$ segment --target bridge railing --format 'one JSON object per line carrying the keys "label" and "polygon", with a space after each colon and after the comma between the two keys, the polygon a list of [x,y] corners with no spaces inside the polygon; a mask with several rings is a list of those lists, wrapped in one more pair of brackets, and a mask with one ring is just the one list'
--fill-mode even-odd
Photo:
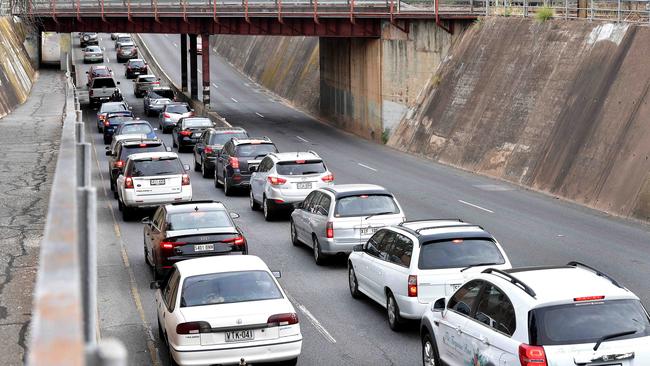
{"label": "bridge railing", "polygon": [[533,17],[542,10],[546,12],[551,11],[551,17],[557,19],[583,19],[597,21],[632,23],[642,25],[650,25],[650,1],[646,0],[585,0],[582,4],[576,0],[545,0],[535,1],[531,0],[523,1],[502,0],[500,1],[491,1],[491,5],[487,14],[511,17]]}

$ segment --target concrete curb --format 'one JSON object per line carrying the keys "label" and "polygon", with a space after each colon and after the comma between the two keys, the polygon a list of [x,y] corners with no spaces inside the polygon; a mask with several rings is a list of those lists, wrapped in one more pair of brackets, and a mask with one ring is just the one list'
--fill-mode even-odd
{"label": "concrete curb", "polygon": [[133,39],[138,46],[142,56],[147,59],[150,67],[156,74],[160,76],[162,80],[174,90],[175,94],[181,97],[186,102],[196,111],[197,115],[206,116],[218,126],[225,127],[232,127],[232,125],[216,112],[205,109],[202,102],[197,100],[193,100],[187,93],[183,93],[180,87],[174,83],[170,77],[159,64],[158,62],[151,52],[146,44],[142,39],[139,34],[134,34]]}

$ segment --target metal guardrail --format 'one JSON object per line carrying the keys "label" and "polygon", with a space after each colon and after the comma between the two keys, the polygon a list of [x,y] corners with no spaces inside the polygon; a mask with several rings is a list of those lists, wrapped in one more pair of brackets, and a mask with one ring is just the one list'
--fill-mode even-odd
{"label": "metal guardrail", "polygon": [[120,342],[110,339],[98,341],[96,311],[97,313],[96,294],[97,271],[96,254],[96,192],[91,182],[91,145],[85,141],[82,113],[72,79],[74,65],[69,52],[66,59],[66,101],[60,145],[50,198],[44,237],[41,243],[38,272],[34,295],[31,329],[32,334],[28,349],[27,366],[76,366],[81,365],[126,366],[126,350]]}

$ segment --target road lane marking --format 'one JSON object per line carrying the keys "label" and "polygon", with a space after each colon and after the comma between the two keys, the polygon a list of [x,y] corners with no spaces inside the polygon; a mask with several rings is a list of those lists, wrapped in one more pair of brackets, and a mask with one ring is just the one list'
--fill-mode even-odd
{"label": "road lane marking", "polygon": [[296,135],[297,138],[302,141],[306,143],[309,143],[309,141],[300,136]]}
{"label": "road lane marking", "polygon": [[373,171],[377,172],[378,170],[362,163],[358,163],[358,165]]}
{"label": "road lane marking", "polygon": [[263,118],[265,117],[261,114],[256,112],[256,116],[257,115],[262,118]]}
{"label": "road lane marking", "polygon": [[216,88],[218,88],[218,85],[214,83],[212,85]]}
{"label": "road lane marking", "polygon": [[310,322],[316,329],[325,339],[331,343],[337,343],[336,339],[332,336],[308,309],[285,291],[288,299],[295,304],[308,319]]}
{"label": "road lane marking", "polygon": [[238,103],[238,101],[234,98],[232,97],[230,98],[233,102]]}
{"label": "road lane marking", "polygon": [[490,213],[494,213],[494,211],[490,210],[474,204],[462,200],[458,200],[458,202],[459,202],[466,205],[482,210]]}

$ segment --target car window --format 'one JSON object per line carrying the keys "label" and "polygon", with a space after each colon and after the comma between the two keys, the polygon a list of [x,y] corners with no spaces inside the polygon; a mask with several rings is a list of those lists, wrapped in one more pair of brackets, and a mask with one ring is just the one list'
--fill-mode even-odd
{"label": "car window", "polygon": [[364,216],[376,214],[395,214],[399,213],[399,209],[393,197],[389,195],[368,195],[363,194],[353,196],[345,197],[338,199],[334,215],[336,217],[345,217]]}
{"label": "car window", "polygon": [[168,230],[184,230],[193,229],[212,228],[233,227],[229,214],[224,210],[215,210],[211,211],[198,211],[175,213],[169,214],[168,221]]}
{"label": "car window", "polygon": [[173,102],[169,99],[165,98],[158,98],[152,100],[152,104],[161,105],[165,105]]}
{"label": "car window", "polygon": [[315,208],[314,209],[314,213],[324,216],[328,216],[331,203],[331,198],[326,194],[321,193],[321,197],[318,201],[314,201]]}
{"label": "car window", "polygon": [[275,145],[271,144],[242,144],[237,146],[236,151],[237,156],[244,157],[249,157],[264,156],[270,153],[277,152]]}
{"label": "car window", "polygon": [[154,144],[145,144],[142,146],[140,146],[144,144],[124,145],[120,145],[122,146],[117,155],[120,156],[120,160],[127,160],[128,156],[135,153],[152,152],[162,152],[166,151],[165,146],[161,143],[156,143]]}
{"label": "car window", "polygon": [[463,268],[469,266],[479,264],[504,264],[505,260],[497,246],[493,241],[485,239],[473,239],[458,239],[426,242],[421,245],[418,263],[418,269],[425,269]]}
{"label": "car window", "polygon": [[162,290],[162,294],[163,300],[167,306],[170,312],[174,310],[174,303],[176,290],[178,287],[180,276],[176,268],[173,268],[166,285]]}
{"label": "car window", "polygon": [[481,288],[484,282],[476,280],[468,283],[459,288],[449,301],[447,308],[454,311],[466,316],[470,316],[472,309],[474,306]]}
{"label": "car window", "polygon": [[149,134],[153,132],[153,130],[151,126],[147,124],[141,123],[137,123],[139,124],[131,124],[123,125],[119,131],[120,134]]}
{"label": "car window", "polygon": [[249,136],[245,133],[231,133],[225,132],[227,133],[220,132],[222,133],[217,133],[213,134],[209,142],[210,145],[223,145],[227,142],[232,138],[246,138]]}
{"label": "car window", "polygon": [[95,76],[110,76],[110,71],[107,69],[103,68],[99,68],[92,71],[92,74]]}
{"label": "car window", "polygon": [[532,310],[529,315],[530,322],[529,334],[532,345],[562,345],[592,343],[596,342],[603,336],[629,331],[636,331],[632,334],[615,338],[619,340],[650,336],[650,320],[640,301],[635,299],[626,299],[624,300],[590,301],[576,302],[569,304],[544,307]]}
{"label": "car window", "polygon": [[388,254],[388,249],[393,246],[394,242],[396,241],[397,235],[395,232],[388,230],[381,241],[378,243],[377,248],[379,252],[379,257],[383,260],[387,260]]}
{"label": "car window", "polygon": [[510,336],[514,333],[516,325],[515,312],[513,305],[509,299],[500,289],[490,283],[483,292],[478,303],[474,319],[495,330]]}
{"label": "car window", "polygon": [[283,175],[299,175],[320,174],[325,172],[326,168],[322,160],[297,160],[293,161],[288,161],[278,162],[277,166],[277,170],[278,174]]}
{"label": "car window", "polygon": [[389,230],[380,230],[371,237],[368,241],[366,245],[365,250],[366,253],[375,257],[379,257],[380,256],[380,252],[378,248],[380,243],[382,242],[384,237],[388,231]]}
{"label": "car window", "polygon": [[212,127],[213,123],[208,119],[184,119],[183,122],[184,128],[193,128]]}
{"label": "car window", "polygon": [[256,271],[242,271],[217,273],[194,276],[186,278],[183,284],[181,300],[181,307],[186,307],[233,303],[277,299],[283,298],[282,294],[271,275],[265,271],[254,270]]}
{"label": "car window", "polygon": [[181,114],[187,113],[190,112],[190,108],[188,106],[184,105],[168,105],[166,111],[170,113]]}
{"label": "car window", "polygon": [[118,116],[116,117],[109,117],[108,120],[110,125],[119,125],[124,123],[125,122],[132,121],[133,119],[133,117],[127,116]]}
{"label": "car window", "polygon": [[184,174],[184,171],[181,163],[178,158],[166,158],[168,159],[146,160],[136,160],[132,162],[130,174],[131,177],[140,177],[164,175]]}
{"label": "car window", "polygon": [[396,233],[396,237],[392,245],[386,250],[387,256],[386,260],[392,263],[402,266],[408,267],[410,266],[411,258],[413,247],[413,242],[407,237],[401,234]]}
{"label": "car window", "polygon": [[302,207],[302,209],[307,210],[305,211],[310,211],[313,203],[314,199],[320,197],[320,192],[316,191],[313,191],[307,196],[303,202]]}
{"label": "car window", "polygon": [[133,45],[123,44],[120,48],[121,51],[130,51],[134,49],[136,47]]}
{"label": "car window", "polygon": [[101,48],[97,46],[90,46],[86,48],[86,51],[89,52],[101,52]]}
{"label": "car window", "polygon": [[154,90],[150,96],[152,98],[164,98],[173,99],[174,97],[174,93],[172,90],[160,89],[156,89],[158,90]]}
{"label": "car window", "polygon": [[270,157],[265,157],[261,162],[258,169],[259,172],[268,172],[272,166],[272,161]]}
{"label": "car window", "polygon": [[116,84],[113,78],[94,78],[93,81],[92,88],[115,88]]}

